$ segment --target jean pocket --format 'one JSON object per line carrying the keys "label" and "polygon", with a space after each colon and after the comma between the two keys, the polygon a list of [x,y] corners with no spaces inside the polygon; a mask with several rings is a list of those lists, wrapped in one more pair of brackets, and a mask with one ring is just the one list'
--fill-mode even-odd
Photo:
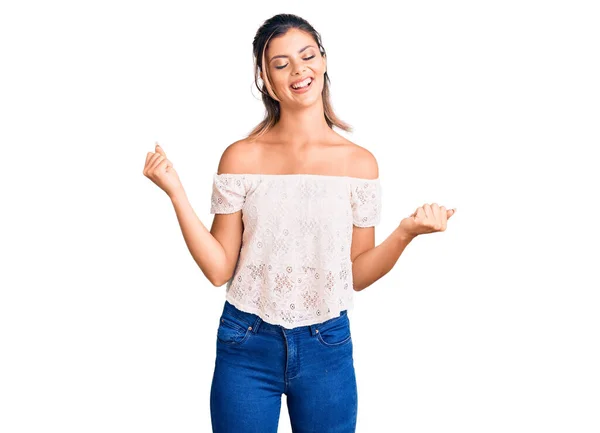
{"label": "jean pocket", "polygon": [[217,340],[222,343],[232,345],[239,345],[245,342],[251,334],[251,327],[246,325],[244,322],[232,316],[223,313],[220,318],[219,326],[217,332]]}
{"label": "jean pocket", "polygon": [[333,321],[318,328],[317,337],[318,341],[322,344],[329,347],[347,344],[351,341],[351,334],[349,322],[346,316],[342,316],[333,320]]}

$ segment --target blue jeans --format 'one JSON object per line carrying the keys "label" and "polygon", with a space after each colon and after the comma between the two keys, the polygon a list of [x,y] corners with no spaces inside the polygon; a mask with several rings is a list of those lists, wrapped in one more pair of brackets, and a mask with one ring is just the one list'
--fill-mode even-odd
{"label": "blue jeans", "polygon": [[263,321],[258,315],[241,311],[226,300],[217,331],[215,365],[210,394],[210,408],[213,433],[276,433],[280,414],[282,393],[286,394],[288,411],[293,433],[354,433],[357,419],[357,387],[353,359],[353,348],[347,311],[342,311],[340,316],[314,325],[302,326],[289,329]]}

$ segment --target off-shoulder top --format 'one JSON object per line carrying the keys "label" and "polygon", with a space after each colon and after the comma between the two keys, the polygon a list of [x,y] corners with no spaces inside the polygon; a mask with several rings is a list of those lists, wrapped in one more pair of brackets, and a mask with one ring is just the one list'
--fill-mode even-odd
{"label": "off-shoulder top", "polygon": [[226,286],[226,299],[240,310],[256,314],[266,322],[288,328],[319,323],[339,316],[341,311],[353,308],[353,287],[352,264],[350,255],[353,226],[366,227],[378,225],[381,217],[381,180],[342,176],[311,174],[244,174],[214,173],[210,214],[229,214],[241,210],[244,227],[241,248],[234,273]]}

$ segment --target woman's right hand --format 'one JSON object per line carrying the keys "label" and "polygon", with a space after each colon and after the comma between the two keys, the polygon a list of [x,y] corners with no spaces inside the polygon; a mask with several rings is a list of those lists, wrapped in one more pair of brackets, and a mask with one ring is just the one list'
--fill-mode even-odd
{"label": "woman's right hand", "polygon": [[183,187],[176,171],[173,167],[173,164],[167,159],[164,151],[157,142],[156,144],[155,152],[148,152],[147,155],[143,174],[151,180],[165,192],[169,197],[173,197],[177,192],[183,189]]}

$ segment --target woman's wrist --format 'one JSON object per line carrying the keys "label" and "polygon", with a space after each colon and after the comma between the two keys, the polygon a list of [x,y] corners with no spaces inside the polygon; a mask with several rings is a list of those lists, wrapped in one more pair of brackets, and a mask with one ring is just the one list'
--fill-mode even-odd
{"label": "woman's wrist", "polygon": [[411,234],[407,233],[404,227],[400,226],[398,226],[393,233],[394,238],[398,240],[400,242],[407,244],[413,240],[416,236]]}
{"label": "woman's wrist", "polygon": [[187,197],[184,189],[182,188],[181,188],[169,195],[169,197],[173,203],[174,204],[181,203],[187,200]]}

